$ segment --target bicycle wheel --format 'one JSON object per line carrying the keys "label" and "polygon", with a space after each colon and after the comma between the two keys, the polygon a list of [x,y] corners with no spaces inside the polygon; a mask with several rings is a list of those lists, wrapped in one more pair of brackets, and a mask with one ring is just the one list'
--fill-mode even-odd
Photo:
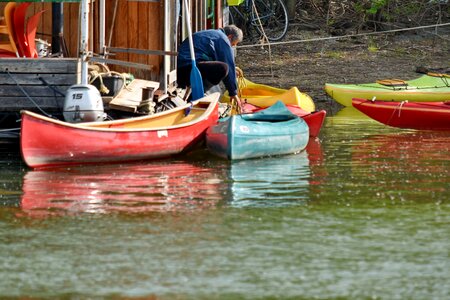
{"label": "bicycle wheel", "polygon": [[229,19],[228,23],[231,24],[233,24],[242,29],[244,26],[245,28],[245,22],[243,14],[239,9],[237,6],[230,6],[229,9]]}
{"label": "bicycle wheel", "polygon": [[269,41],[278,41],[282,39],[286,34],[288,26],[288,17],[286,8],[282,0],[253,0],[254,5],[250,2],[251,8],[251,20],[250,25],[255,28],[258,33],[266,36]]}

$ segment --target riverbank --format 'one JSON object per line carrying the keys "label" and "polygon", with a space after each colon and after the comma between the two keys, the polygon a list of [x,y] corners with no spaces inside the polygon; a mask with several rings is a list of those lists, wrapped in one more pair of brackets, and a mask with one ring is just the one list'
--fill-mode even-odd
{"label": "riverbank", "polygon": [[255,82],[283,88],[297,86],[301,91],[309,94],[314,100],[319,108],[326,109],[329,113],[334,113],[343,107],[327,96],[323,89],[325,83],[354,83],[373,82],[378,79],[397,78],[407,80],[421,76],[416,69],[423,68],[450,72],[450,31],[441,29],[437,33],[431,29],[417,33],[387,34],[341,38],[330,38],[321,32],[302,31],[291,28],[285,40],[281,43],[265,47],[259,46],[250,47],[246,45],[237,49],[236,63],[244,72],[245,77]]}

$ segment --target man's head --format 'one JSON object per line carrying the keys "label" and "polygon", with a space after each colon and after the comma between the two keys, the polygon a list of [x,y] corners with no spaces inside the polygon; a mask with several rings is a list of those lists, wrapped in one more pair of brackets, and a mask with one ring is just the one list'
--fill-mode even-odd
{"label": "man's head", "polygon": [[235,46],[243,40],[243,33],[241,29],[234,25],[228,25],[223,28],[223,29],[228,38],[229,38],[231,46]]}

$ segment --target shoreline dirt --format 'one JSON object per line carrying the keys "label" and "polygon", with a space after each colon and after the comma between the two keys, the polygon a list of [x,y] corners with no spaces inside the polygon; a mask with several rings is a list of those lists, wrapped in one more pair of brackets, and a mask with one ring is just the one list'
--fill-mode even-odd
{"label": "shoreline dirt", "polygon": [[[340,110],[342,106],[326,95],[323,88],[326,83],[358,83],[373,82],[379,79],[389,79],[394,78],[406,80],[417,78],[423,74],[416,72],[417,67],[424,67],[430,70],[443,70],[442,72],[450,73],[450,35],[416,34],[409,34],[370,36],[309,42],[295,42],[283,44],[271,45],[270,50],[268,46],[242,47],[237,49],[236,63],[243,71],[246,78],[254,82],[282,88],[288,88],[295,86],[312,97],[318,109],[323,109],[332,114]],[[291,31],[284,42],[302,39],[299,33]]]}

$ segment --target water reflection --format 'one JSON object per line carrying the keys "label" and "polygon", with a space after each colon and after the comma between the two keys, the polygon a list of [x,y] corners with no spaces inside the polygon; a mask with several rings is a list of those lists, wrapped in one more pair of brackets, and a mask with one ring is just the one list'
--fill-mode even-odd
{"label": "water reflection", "polygon": [[417,203],[426,202],[439,204],[448,199],[448,195],[450,191],[450,162],[448,155],[450,148],[450,134],[439,132],[408,130],[389,127],[374,121],[353,108],[349,107],[343,109],[333,116],[327,117],[325,127],[322,134],[326,137],[323,141],[325,163],[320,167],[315,167],[321,172],[312,172],[314,181],[318,181],[320,185],[310,185],[311,199],[316,204],[322,203],[342,205],[375,205],[379,206]]}
{"label": "water reflection", "polygon": [[245,207],[249,206],[254,207],[297,205],[308,200],[308,190],[310,174],[309,162],[306,151],[296,154],[284,156],[236,161],[231,162],[230,171],[232,198],[231,205],[235,207]]}
{"label": "water reflection", "polygon": [[328,127],[332,126],[334,127],[342,125],[346,126],[351,125],[357,125],[363,122],[368,123],[379,124],[379,123],[371,119],[360,111],[353,107],[345,107],[338,111],[335,115],[327,117],[326,119]]}
{"label": "water reflection", "polygon": [[207,208],[215,205],[222,199],[221,190],[221,173],[213,170],[212,168],[181,161],[167,161],[156,163],[116,165],[108,165],[89,167],[66,168],[47,170],[33,170],[26,173],[23,180],[23,193],[21,201],[21,210],[34,215],[46,215],[66,213],[82,213],[134,212],[187,210]]}
{"label": "water reflection", "polygon": [[0,140],[0,207],[17,207],[19,204],[19,200],[21,193],[22,179],[26,166],[22,161],[20,155],[20,148],[18,144],[4,143]]}
{"label": "water reflection", "polygon": [[450,161],[448,155],[450,151],[450,133],[420,131],[404,132],[400,129],[397,133],[375,134],[361,140],[352,147],[352,168],[355,175],[360,175],[367,182],[378,183],[384,190],[377,189],[377,195],[382,196],[387,194],[400,196],[409,195],[405,199],[436,200],[448,198],[450,190]]}
{"label": "water reflection", "polygon": [[325,158],[320,139],[315,137],[314,139],[310,139],[308,143],[306,148],[306,152],[308,159],[311,176],[310,175],[309,185],[319,185],[323,183],[323,180],[328,174],[325,163]]}
{"label": "water reflection", "polygon": [[154,211],[178,211],[216,207],[221,202],[238,207],[246,207],[298,205],[308,200],[308,185],[320,183],[317,175],[314,180],[310,174],[323,175],[325,168],[323,154],[319,139],[309,141],[306,151],[291,155],[231,162],[217,159],[209,160],[206,151],[200,154],[201,159],[190,161],[175,161],[171,160],[141,164],[85,166],[39,170],[30,170],[24,174],[22,188],[23,192],[20,203],[23,212],[37,216],[64,214],[126,212],[130,213]]}

